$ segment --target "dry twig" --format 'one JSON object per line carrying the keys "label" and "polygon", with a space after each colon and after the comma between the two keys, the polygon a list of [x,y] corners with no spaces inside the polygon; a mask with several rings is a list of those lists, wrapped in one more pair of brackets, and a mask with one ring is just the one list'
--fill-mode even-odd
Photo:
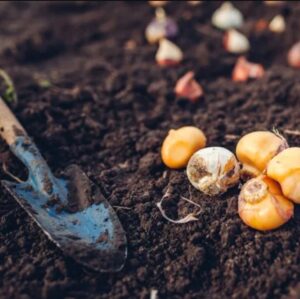
{"label": "dry twig", "polygon": [[288,135],[300,136],[300,131],[298,130],[293,130],[288,129],[284,130],[284,133]]}
{"label": "dry twig", "polygon": [[24,183],[24,181],[23,181],[19,178],[14,175],[9,171],[5,162],[3,162],[2,166],[3,172],[14,180],[19,183]]}
{"label": "dry twig", "polygon": [[231,134],[226,134],[225,137],[225,139],[230,141],[231,140],[236,140],[240,137],[239,136]]}

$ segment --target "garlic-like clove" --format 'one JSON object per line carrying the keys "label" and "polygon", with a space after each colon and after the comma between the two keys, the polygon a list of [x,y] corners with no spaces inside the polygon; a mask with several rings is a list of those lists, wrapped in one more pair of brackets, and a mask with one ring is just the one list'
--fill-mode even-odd
{"label": "garlic-like clove", "polygon": [[234,28],[240,28],[243,24],[243,17],[242,13],[229,2],[224,2],[214,13],[212,17],[212,24],[216,27],[223,30],[226,30]]}
{"label": "garlic-like clove", "polygon": [[269,6],[280,6],[285,3],[285,1],[275,0],[265,0],[264,3]]}
{"label": "garlic-like clove", "polygon": [[170,1],[161,1],[157,0],[159,1],[148,1],[149,5],[153,6],[154,7],[159,7],[164,6]]}
{"label": "garlic-like clove", "polygon": [[183,54],[180,48],[170,41],[166,39],[165,39],[160,40],[160,41],[158,50],[156,54],[156,60],[159,65],[164,66],[171,66],[179,64],[182,60],[183,58]]}
{"label": "garlic-like clove", "polygon": [[210,196],[221,194],[227,191],[231,187],[237,184],[240,176],[239,173],[240,169],[239,164],[233,153],[222,147],[209,147],[200,150],[195,153],[188,162],[187,170],[187,175],[190,182],[195,188]]}
{"label": "garlic-like clove", "polygon": [[162,145],[161,153],[164,164],[168,166],[169,168],[178,169],[182,168],[186,166],[191,156],[198,150],[206,146],[206,137],[203,132],[199,129],[195,127],[191,126],[185,126],[175,130],[170,130]]}
{"label": "garlic-like clove", "polygon": [[177,81],[175,88],[175,92],[177,96],[186,98],[193,102],[196,102],[202,95],[203,97],[203,90],[201,86],[200,86],[194,78],[194,72],[190,71],[189,71],[182,77]]}
{"label": "garlic-like clove", "polygon": [[280,184],[284,195],[288,198],[296,203],[300,204],[300,147],[292,147],[287,149],[286,149],[277,155],[268,163],[267,170],[267,175],[276,181]]}
{"label": "garlic-like clove", "polygon": [[202,3],[204,1],[194,0],[189,0],[191,1],[187,1],[189,5],[196,6]]}
{"label": "garlic-like clove", "polygon": [[175,21],[172,19],[166,16],[165,11],[161,8],[157,8],[156,11],[156,15],[155,19],[151,21],[149,25],[146,28],[145,35],[148,42],[152,44],[155,43],[164,38],[173,38],[177,35],[178,31],[178,27]]}
{"label": "garlic-like clove", "polygon": [[250,49],[250,45],[249,41],[246,36],[239,32],[233,29],[232,29],[228,31],[227,31],[224,36],[224,46],[227,51],[231,53],[238,54],[247,52]]}
{"label": "garlic-like clove", "polygon": [[281,136],[271,132],[267,131],[256,131],[247,134],[242,137],[239,141],[236,148],[236,154],[238,159],[242,164],[241,177],[245,179],[258,176],[263,173],[266,169],[269,162],[275,156],[288,147],[287,141]]}
{"label": "garlic-like clove", "polygon": [[270,32],[271,31],[277,33],[281,33],[285,31],[286,27],[286,25],[284,17],[281,15],[276,15],[271,21],[269,25]]}
{"label": "garlic-like clove", "polygon": [[296,68],[300,68],[300,41],[296,43],[295,43],[291,48],[288,53],[288,62],[290,66]]}
{"label": "garlic-like clove", "polygon": [[257,230],[264,231],[275,229],[287,222],[294,214],[294,207],[293,203],[283,196],[280,186],[273,180],[264,175],[250,180],[243,186],[239,196],[238,205],[238,209],[239,215],[245,224]]}
{"label": "garlic-like clove", "polygon": [[253,63],[249,62],[246,58],[242,56],[243,57],[239,57],[237,61],[233,70],[232,77],[233,81],[244,82],[248,80],[249,79],[257,79],[263,77],[263,76],[265,72],[263,67],[261,64]]}

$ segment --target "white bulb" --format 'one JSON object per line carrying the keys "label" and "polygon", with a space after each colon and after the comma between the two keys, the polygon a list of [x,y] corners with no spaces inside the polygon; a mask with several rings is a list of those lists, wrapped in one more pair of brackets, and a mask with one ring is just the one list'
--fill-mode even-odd
{"label": "white bulb", "polygon": [[183,58],[183,54],[180,48],[170,41],[166,39],[162,39],[159,44],[159,48],[156,54],[156,61],[161,65],[165,65],[165,66],[178,64]]}
{"label": "white bulb", "polygon": [[239,32],[233,29],[232,29],[228,31],[227,30],[224,41],[225,48],[228,52],[236,54],[244,53],[248,51],[250,49],[250,45],[249,41],[246,36]]}
{"label": "white bulb", "polygon": [[222,4],[222,6],[215,11],[212,17],[212,24],[216,27],[220,29],[225,30],[233,28],[240,28],[243,24],[243,16],[240,11],[233,6],[230,2],[226,2]]}
{"label": "white bulb", "polygon": [[187,173],[188,178],[191,184],[197,189],[208,195],[216,195],[224,193],[231,187],[238,183],[240,176],[240,166],[234,154],[228,150],[222,147],[209,147],[200,150],[195,153],[188,162]]}
{"label": "white bulb", "polygon": [[273,32],[277,33],[281,33],[285,31],[286,26],[285,19],[280,15],[276,15],[272,20],[269,25],[269,29]]}

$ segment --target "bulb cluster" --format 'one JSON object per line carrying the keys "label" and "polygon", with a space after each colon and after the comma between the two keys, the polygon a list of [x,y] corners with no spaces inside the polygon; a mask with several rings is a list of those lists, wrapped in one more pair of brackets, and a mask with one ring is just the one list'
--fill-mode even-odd
{"label": "bulb cluster", "polygon": [[192,185],[197,189],[210,196],[221,194],[225,192],[231,187],[235,185],[239,182],[240,174],[240,166],[234,154],[227,149],[222,147],[209,147],[205,148],[207,140],[205,135],[199,128],[188,126],[174,130],[170,130],[163,143],[161,153],[163,162],[169,167],[174,169],[178,169],[186,167],[187,176]]}
{"label": "bulb cluster", "polygon": [[238,158],[242,165],[241,176],[245,179],[250,178],[242,188],[239,198],[238,206],[241,219],[249,226],[259,230],[269,230],[277,228],[288,221],[293,216],[294,208],[294,203],[300,203],[300,148],[297,147],[289,148],[287,141],[279,134],[265,131],[256,131],[248,134],[242,137],[237,145],[236,152]]}
{"label": "bulb cluster", "polygon": [[[161,66],[168,67],[178,65],[183,59],[183,51],[173,42],[179,32],[177,24],[171,17],[167,16],[163,7],[171,1],[149,1],[149,4],[156,9],[155,17],[146,28],[145,32],[145,36],[150,44],[154,44],[159,43],[159,47],[156,54],[156,61]],[[211,21],[213,26],[220,30],[224,30],[223,41],[224,47],[227,52],[234,54],[244,54],[249,51],[251,47],[250,42],[247,37],[242,31],[245,22],[243,14],[230,2],[225,2],[212,14]],[[234,69],[233,81],[246,81],[250,78],[261,78],[264,74],[264,69],[262,65],[251,63],[245,60],[239,58]],[[281,34],[286,31],[287,26],[286,21],[283,15],[277,14],[269,22],[264,19],[259,19],[254,28],[258,31],[264,31],[268,30],[276,34]],[[290,66],[294,68],[300,68],[300,42],[295,42],[287,53],[287,61]],[[265,1],[265,5],[282,5],[284,1]],[[198,5],[203,1],[186,1],[191,5]]]}
{"label": "bulb cluster", "polygon": [[171,130],[165,140],[162,147],[162,160],[168,167],[176,169],[186,167],[186,173],[189,181],[198,190],[210,196],[222,194],[239,182],[241,177],[246,182],[242,188],[238,200],[238,213],[244,223],[253,228],[261,231],[276,229],[288,221],[294,215],[294,203],[300,203],[300,147],[289,147],[287,142],[280,134],[267,131],[256,131],[245,135],[238,141],[236,149],[236,156],[226,148],[220,147],[206,147],[206,138],[203,132],[195,127],[188,126],[175,130]]}
{"label": "bulb cluster", "polygon": [[[238,211],[241,218],[247,225],[258,230],[269,230],[277,228],[285,223],[294,215],[294,203],[300,203],[300,147],[289,148],[287,141],[283,137],[276,133],[265,131],[252,132],[242,137],[239,141],[236,148],[236,156],[226,148],[220,147],[206,147],[206,138],[203,132],[195,127],[188,126],[174,130],[170,130],[168,135],[164,140],[161,152],[163,162],[172,169],[186,168],[186,174],[191,184],[197,189],[210,196],[222,194],[235,185],[242,179],[245,183],[240,192],[238,202]],[[169,1],[150,1],[151,6],[156,7],[156,18],[147,26],[145,34],[149,43],[159,43],[156,59],[158,65],[165,67],[179,65],[183,59],[183,51],[174,43],[178,30],[176,22],[167,16],[162,7]],[[245,34],[241,30],[244,25],[244,18],[241,12],[229,2],[224,2],[213,14],[211,20],[214,27],[224,31],[223,40],[224,47],[227,52],[235,54],[242,54],[248,52],[251,47],[250,42]],[[189,71],[179,78],[174,89],[175,96],[195,102],[204,95],[203,87],[196,81],[194,71]],[[261,64],[248,61],[246,57],[240,56],[236,61],[232,74],[232,80],[238,82],[245,82],[251,79],[258,79],[264,76],[265,70]],[[268,30],[276,34],[281,34],[288,28],[283,15],[276,15],[271,21],[261,20],[255,25],[257,31]],[[287,55],[287,62],[291,67],[300,68],[300,42],[293,44]],[[281,5],[283,1],[265,1],[266,5]],[[201,3],[201,1],[190,1],[192,5]]]}

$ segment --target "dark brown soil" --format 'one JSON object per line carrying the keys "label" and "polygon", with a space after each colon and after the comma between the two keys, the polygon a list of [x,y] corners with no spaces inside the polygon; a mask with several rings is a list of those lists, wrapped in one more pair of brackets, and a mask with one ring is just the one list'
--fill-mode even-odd
{"label": "dark brown soil", "polygon": [[[248,59],[264,64],[268,72],[263,79],[246,83],[233,83],[230,77],[236,57],[225,52],[222,46],[222,33],[211,27],[210,16],[219,3],[213,1],[193,8],[185,3],[172,3],[166,9],[178,22],[181,33],[176,42],[184,50],[185,61],[177,68],[164,69],[157,66],[154,59],[156,47],[147,43],[144,38],[144,28],[153,16],[153,9],[145,3],[77,2],[29,3],[0,3],[0,64],[14,79],[19,95],[19,104],[12,109],[35,141],[56,174],[69,164],[77,163],[100,188],[109,201],[115,208],[126,231],[129,244],[129,255],[125,268],[118,274],[105,275],[90,272],[64,257],[6,192],[0,187],[0,298],[149,298],[151,290],[157,289],[159,298],[294,298],[300,298],[300,210],[296,210],[294,219],[278,230],[265,233],[257,232],[243,225],[237,214],[238,187],[221,196],[209,198],[191,188],[183,171],[170,171],[161,163],[160,146],[169,129],[185,125],[196,125],[206,133],[209,145],[224,146],[234,151],[236,143],[234,137],[256,129],[300,129],[300,72],[289,68],[286,63],[286,51],[300,36],[300,4],[289,3],[281,7],[268,7],[261,3],[248,1],[236,3],[247,18],[243,31],[251,38],[252,46]],[[188,70],[193,70],[205,91],[204,99],[194,104],[175,98],[173,91],[176,80]],[[166,221],[161,215],[156,205],[168,187],[172,195],[165,205],[171,217],[182,216],[192,209],[179,196],[190,197],[202,206],[199,221],[178,225]],[[288,24],[287,33],[255,32],[253,28],[256,21],[262,18],[270,19],[280,12],[286,16]],[[15,175],[23,177],[26,173],[1,141],[0,157]],[[291,145],[300,146],[300,137],[286,135]],[[8,178],[1,169],[0,178]]]}

